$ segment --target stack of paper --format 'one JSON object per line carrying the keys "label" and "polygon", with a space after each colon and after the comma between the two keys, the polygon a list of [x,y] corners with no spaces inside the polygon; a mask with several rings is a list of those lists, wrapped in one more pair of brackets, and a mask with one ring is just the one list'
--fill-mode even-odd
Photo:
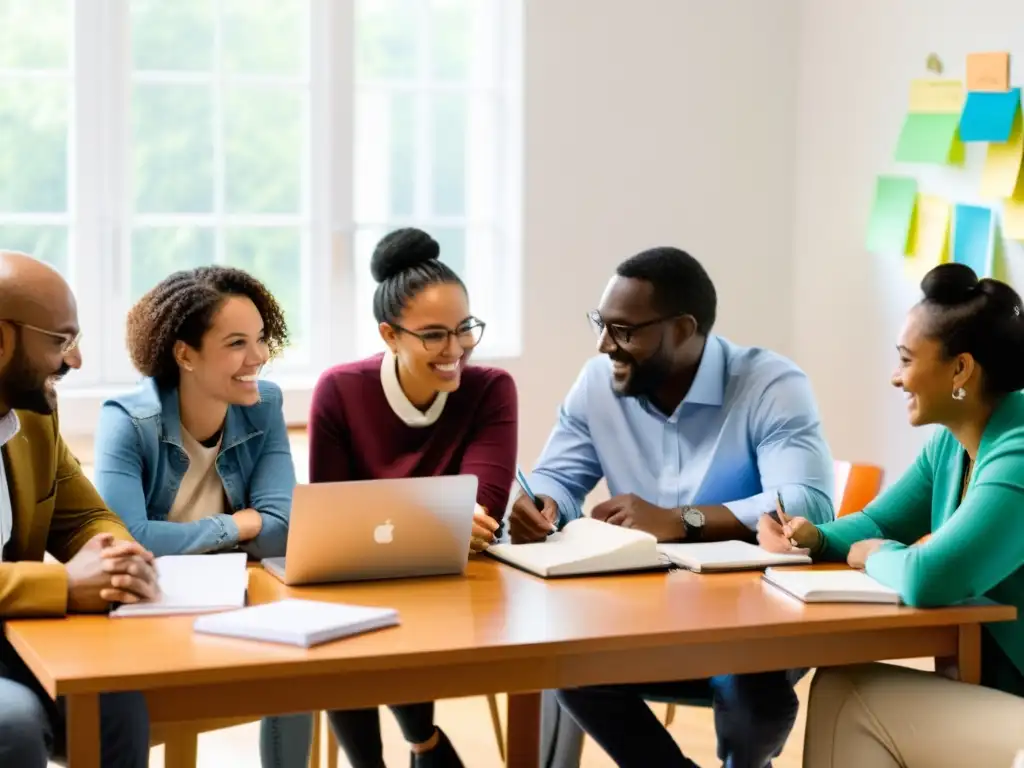
{"label": "stack of paper", "polygon": [[812,560],[805,550],[794,553],[773,553],[753,544],[735,540],[729,541],[665,544],[658,545],[658,549],[675,565],[697,572],[732,571],[764,568],[768,566],[810,564]]}
{"label": "stack of paper", "polygon": [[656,538],[645,532],[613,525],[584,516],[569,523],[562,530],[547,537],[546,541],[524,544],[495,544],[484,551],[492,557],[545,578],[629,571],[667,567],[665,559],[659,552]]}
{"label": "stack of paper", "polygon": [[200,613],[229,610],[244,607],[248,583],[247,556],[244,552],[218,554],[165,556],[156,558],[155,562],[161,594],[156,600],[122,605],[109,614],[115,617],[146,616]]}
{"label": "stack of paper", "polygon": [[290,599],[197,618],[194,624],[195,632],[309,647],[336,639],[396,625],[400,622],[396,609],[341,604],[316,601]]}
{"label": "stack of paper", "polygon": [[897,592],[879,583],[861,571],[853,570],[794,570],[767,568],[762,578],[765,582],[805,602],[838,602],[883,603],[899,604],[901,600]]}

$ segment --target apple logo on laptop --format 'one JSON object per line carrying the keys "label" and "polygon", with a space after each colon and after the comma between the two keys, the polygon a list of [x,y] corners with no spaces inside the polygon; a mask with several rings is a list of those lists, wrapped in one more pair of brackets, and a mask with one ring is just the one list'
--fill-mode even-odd
{"label": "apple logo on laptop", "polygon": [[374,541],[379,544],[390,544],[393,540],[393,534],[394,526],[389,519],[382,524],[377,526],[374,530]]}

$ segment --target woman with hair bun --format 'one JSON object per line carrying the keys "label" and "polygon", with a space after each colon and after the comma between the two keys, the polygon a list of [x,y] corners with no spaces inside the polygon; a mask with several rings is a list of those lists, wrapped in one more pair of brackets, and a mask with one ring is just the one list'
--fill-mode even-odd
{"label": "woman with hair bun", "polygon": [[[517,392],[512,378],[505,371],[467,364],[486,324],[471,314],[466,286],[451,268],[439,260],[439,243],[419,229],[399,229],[382,238],[371,259],[371,271],[377,283],[372,305],[386,351],[363,360],[339,365],[325,372],[316,385],[308,423],[310,482],[323,482],[467,474],[478,477],[477,507],[469,547],[478,552],[492,542],[503,517],[514,476],[517,447]],[[463,765],[445,734],[434,726],[434,703],[391,706],[413,754],[413,767]],[[331,725],[353,768],[380,768],[383,762],[378,709],[330,712]]]}
{"label": "woman with hair bun", "polygon": [[897,591],[906,604],[923,607],[950,605],[981,596],[1018,608],[1018,620],[982,626],[980,686],[969,685],[934,674],[880,663],[818,671],[812,684],[804,748],[804,766],[895,768],[950,768],[967,765],[1010,766],[1021,745],[1021,725],[1024,721],[1024,392],[1024,307],[1020,296],[1006,283],[977,277],[965,264],[943,264],[930,271],[921,282],[924,297],[909,313],[898,344],[899,362],[891,383],[905,393],[910,424],[939,426],[912,467],[893,485],[862,511],[819,526],[799,517],[784,525],[766,515],[759,523],[759,544],[774,552],[806,547],[817,560],[843,560]]}

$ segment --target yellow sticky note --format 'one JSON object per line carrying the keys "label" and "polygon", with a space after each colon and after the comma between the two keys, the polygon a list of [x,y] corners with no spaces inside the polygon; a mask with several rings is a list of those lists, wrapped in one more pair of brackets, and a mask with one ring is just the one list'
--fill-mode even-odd
{"label": "yellow sticky note", "polygon": [[989,143],[985,162],[981,173],[980,194],[986,198],[1008,198],[1014,195],[1021,169],[1022,155],[1024,151],[1024,130],[1022,130],[1022,115],[1019,109],[1015,115],[1008,142],[1002,143]]}
{"label": "yellow sticky note", "polygon": [[908,254],[913,258],[922,260],[933,266],[948,260],[950,218],[951,208],[947,201],[937,196],[920,194],[917,198],[909,241]]}
{"label": "yellow sticky note", "polygon": [[1006,238],[1018,241],[1024,241],[1024,200],[1011,199],[1007,199],[1004,204],[1002,222],[1002,231]]}
{"label": "yellow sticky note", "polygon": [[911,82],[909,104],[909,112],[917,114],[960,114],[966,97],[962,81],[942,79],[916,79]]}

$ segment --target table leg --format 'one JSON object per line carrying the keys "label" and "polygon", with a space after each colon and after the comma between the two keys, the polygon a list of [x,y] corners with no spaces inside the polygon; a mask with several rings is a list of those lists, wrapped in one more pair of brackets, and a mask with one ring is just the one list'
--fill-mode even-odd
{"label": "table leg", "polygon": [[959,625],[957,652],[955,656],[939,657],[935,659],[935,669],[937,673],[950,679],[972,684],[979,684],[981,676],[981,628],[979,624]]}
{"label": "table leg", "polygon": [[77,694],[66,697],[67,723],[67,748],[68,768],[100,768],[100,735],[99,694]]}
{"label": "table leg", "polygon": [[540,733],[541,693],[536,693],[514,694],[508,696],[506,764],[507,768],[539,768]]}

